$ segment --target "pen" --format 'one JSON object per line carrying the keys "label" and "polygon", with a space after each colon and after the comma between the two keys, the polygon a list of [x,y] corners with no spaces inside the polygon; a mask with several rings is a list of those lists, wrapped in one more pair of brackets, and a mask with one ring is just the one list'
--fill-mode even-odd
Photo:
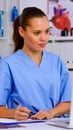
{"label": "pen", "polygon": [[20,105],[19,104],[15,99],[13,100],[16,105]]}
{"label": "pen", "polygon": [[35,113],[39,111],[36,107],[32,106],[33,110],[37,111]]}
{"label": "pen", "polygon": [[[36,114],[37,111],[38,112],[39,111],[36,107],[32,106],[33,110],[36,111],[36,112],[35,112],[31,111],[29,114],[29,119],[30,117],[31,116],[33,115]],[[16,105],[19,106],[19,102],[18,101],[14,99],[15,100],[13,100]]]}
{"label": "pen", "polygon": [[[16,105],[19,106],[19,102],[14,99],[15,100],[13,100]],[[29,113],[29,119],[32,114],[32,112]]]}
{"label": "pen", "polygon": [[35,112],[31,111],[29,115],[29,119],[32,115],[34,115],[39,111],[36,107],[32,106],[33,110],[37,112]]}
{"label": "pen", "polygon": [[[13,100],[16,105],[19,106],[19,102],[18,101],[14,99],[15,100]],[[29,119],[32,114],[33,116],[33,113],[31,111],[29,114]]]}

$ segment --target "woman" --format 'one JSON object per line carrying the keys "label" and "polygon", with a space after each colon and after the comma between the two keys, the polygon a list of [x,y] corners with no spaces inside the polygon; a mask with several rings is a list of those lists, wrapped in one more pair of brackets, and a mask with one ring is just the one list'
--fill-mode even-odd
{"label": "woman", "polygon": [[[55,117],[64,117],[64,114],[70,110],[71,92],[71,83],[68,71],[65,65],[62,61],[59,56],[56,55],[45,50],[45,48],[48,42],[49,36],[49,24],[47,16],[45,15],[43,11],[35,7],[28,7],[26,8],[25,8],[20,16],[15,19],[13,26],[14,31],[13,34],[13,39],[15,44],[14,53],[1,60],[0,65],[0,117],[9,118],[13,118],[17,120],[27,120],[29,117],[31,112],[34,114],[29,118],[38,119],[49,119]],[[6,106],[7,103],[7,108]]]}

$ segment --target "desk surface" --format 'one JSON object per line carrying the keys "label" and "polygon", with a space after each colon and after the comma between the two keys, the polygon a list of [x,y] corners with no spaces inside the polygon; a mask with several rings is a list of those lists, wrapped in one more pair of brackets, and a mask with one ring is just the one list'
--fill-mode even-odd
{"label": "desk surface", "polygon": [[[47,123],[45,122],[41,123],[34,123],[21,125],[24,127],[17,128],[19,127],[15,128],[8,128],[8,130],[65,130],[65,128],[62,128],[54,126],[47,125]],[[0,118],[0,122],[4,120],[4,122],[7,122],[11,121],[11,119],[6,119]],[[7,129],[3,129],[1,130],[5,130]],[[71,130],[73,130],[72,128]],[[12,120],[12,121],[13,121],[14,120]]]}

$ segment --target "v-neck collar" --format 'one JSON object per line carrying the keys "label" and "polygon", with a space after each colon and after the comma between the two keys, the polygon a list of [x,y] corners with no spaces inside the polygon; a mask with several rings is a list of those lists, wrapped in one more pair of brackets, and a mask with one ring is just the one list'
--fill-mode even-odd
{"label": "v-neck collar", "polygon": [[43,51],[42,59],[41,60],[40,65],[37,65],[27,54],[20,49],[17,51],[21,53],[20,54],[24,57],[23,58],[25,57],[27,61],[29,60],[31,65],[34,67],[41,68],[42,65],[44,61],[45,56],[43,55],[45,55],[45,51]]}

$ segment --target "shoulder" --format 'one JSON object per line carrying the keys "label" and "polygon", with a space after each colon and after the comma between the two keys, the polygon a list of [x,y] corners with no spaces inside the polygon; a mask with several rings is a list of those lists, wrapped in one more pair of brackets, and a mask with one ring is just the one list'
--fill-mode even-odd
{"label": "shoulder", "polygon": [[0,60],[0,73],[10,73],[12,67],[13,70],[16,62],[18,64],[17,58],[18,60],[20,53],[20,51],[16,51],[18,52],[13,53],[8,56],[5,57]]}
{"label": "shoulder", "polygon": [[20,51],[18,49],[18,51],[11,54],[1,59],[1,63],[9,63],[14,62],[17,58],[18,56],[19,58]]}
{"label": "shoulder", "polygon": [[0,71],[5,71],[10,70],[11,67],[16,65],[14,64],[16,63],[18,58],[19,58],[20,52],[18,51],[14,53],[13,53],[8,56],[5,57],[0,60]]}
{"label": "shoulder", "polygon": [[46,58],[48,59],[55,60],[55,61],[58,60],[62,61],[62,60],[59,55],[56,54],[46,50],[44,52]]}
{"label": "shoulder", "polygon": [[53,67],[56,67],[62,71],[63,70],[64,72],[64,70],[68,71],[68,69],[65,63],[60,56],[54,53],[48,51],[44,51],[45,58],[49,64],[50,63]]}

